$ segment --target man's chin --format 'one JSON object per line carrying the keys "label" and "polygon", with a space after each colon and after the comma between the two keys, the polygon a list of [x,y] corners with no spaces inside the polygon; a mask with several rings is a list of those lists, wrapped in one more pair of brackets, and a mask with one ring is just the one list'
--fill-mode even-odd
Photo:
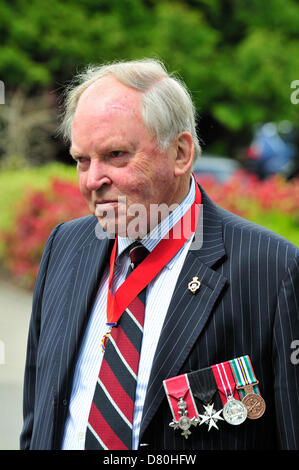
{"label": "man's chin", "polygon": [[146,224],[143,228],[143,226],[135,225],[132,220],[131,223],[126,220],[125,221],[117,220],[112,220],[110,221],[106,219],[104,221],[101,217],[97,217],[99,223],[104,231],[108,233],[111,238],[118,236],[124,238],[136,239],[141,239],[145,237],[148,231]]}

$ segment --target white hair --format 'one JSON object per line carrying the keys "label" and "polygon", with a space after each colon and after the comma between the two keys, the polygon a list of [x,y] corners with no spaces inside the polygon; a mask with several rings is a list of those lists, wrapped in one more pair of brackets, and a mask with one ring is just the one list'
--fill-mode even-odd
{"label": "white hair", "polygon": [[163,63],[153,59],[143,59],[134,61],[118,62],[101,65],[89,65],[84,71],[77,75],[70,85],[66,88],[63,119],[60,127],[60,131],[65,139],[70,142],[73,119],[80,96],[93,83],[108,75],[112,75],[122,83],[143,92],[142,105],[142,115],[147,129],[155,135],[161,149],[165,150],[172,142],[180,132],[187,131],[193,136],[195,158],[199,156],[201,152],[199,141],[196,131],[195,110],[191,97],[184,83],[177,77],[168,73]]}

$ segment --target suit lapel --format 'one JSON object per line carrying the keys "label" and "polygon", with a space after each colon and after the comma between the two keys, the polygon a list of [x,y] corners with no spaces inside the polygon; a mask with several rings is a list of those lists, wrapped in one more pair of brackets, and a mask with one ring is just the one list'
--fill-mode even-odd
{"label": "suit lapel", "polygon": [[[140,438],[156,412],[165,395],[163,387],[163,380],[179,374],[180,370],[203,329],[216,302],[226,283],[227,279],[212,268],[225,257],[225,251],[222,234],[222,220],[216,207],[201,188],[202,196],[202,223],[198,226],[203,234],[201,247],[197,250],[190,249],[178,280],[172,300],[167,313],[158,344],[154,359],[145,401],[141,427]],[[202,284],[196,294],[192,294],[188,288],[188,284],[196,275]]]}
{"label": "suit lapel", "polygon": [[82,340],[102,274],[103,270],[106,265],[110,242],[108,238],[100,240],[95,236],[93,231],[92,241],[86,244],[81,248],[77,252],[70,267],[72,271],[67,293],[65,294],[68,300],[65,313],[64,330],[61,334],[63,341],[61,348],[61,357],[66,358],[63,363],[65,367],[61,368],[58,379],[58,394],[67,387],[68,390],[71,386],[74,367]]}

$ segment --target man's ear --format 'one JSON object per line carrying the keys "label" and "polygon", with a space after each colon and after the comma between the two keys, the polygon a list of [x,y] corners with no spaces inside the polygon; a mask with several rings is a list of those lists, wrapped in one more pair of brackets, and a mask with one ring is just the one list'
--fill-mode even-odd
{"label": "man's ear", "polygon": [[176,149],[175,172],[175,176],[180,176],[186,174],[191,169],[193,161],[194,155],[194,145],[192,136],[189,132],[185,131],[177,135],[176,142]]}

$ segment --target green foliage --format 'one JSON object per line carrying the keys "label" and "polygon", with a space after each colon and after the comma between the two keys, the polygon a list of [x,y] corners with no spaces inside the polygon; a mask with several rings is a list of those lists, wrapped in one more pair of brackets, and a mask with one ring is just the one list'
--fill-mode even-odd
{"label": "green foliage", "polygon": [[279,234],[291,242],[299,248],[299,219],[286,214],[275,211],[269,211],[271,212],[256,214],[253,218],[254,222],[265,227],[274,232]]}
{"label": "green foliage", "polygon": [[31,93],[41,88],[49,87],[57,91],[79,70],[87,64],[149,56],[159,58],[164,61],[170,70],[175,70],[182,76],[193,93],[194,99],[200,114],[210,116],[220,123],[231,133],[247,130],[258,121],[289,119],[296,124],[298,110],[290,101],[290,83],[299,77],[298,33],[299,29],[299,4],[294,0],[245,0],[241,2],[237,0],[79,0],[53,1],[39,0],[3,0],[0,4],[0,33],[3,38],[0,51],[0,77],[8,87],[21,87]]}

